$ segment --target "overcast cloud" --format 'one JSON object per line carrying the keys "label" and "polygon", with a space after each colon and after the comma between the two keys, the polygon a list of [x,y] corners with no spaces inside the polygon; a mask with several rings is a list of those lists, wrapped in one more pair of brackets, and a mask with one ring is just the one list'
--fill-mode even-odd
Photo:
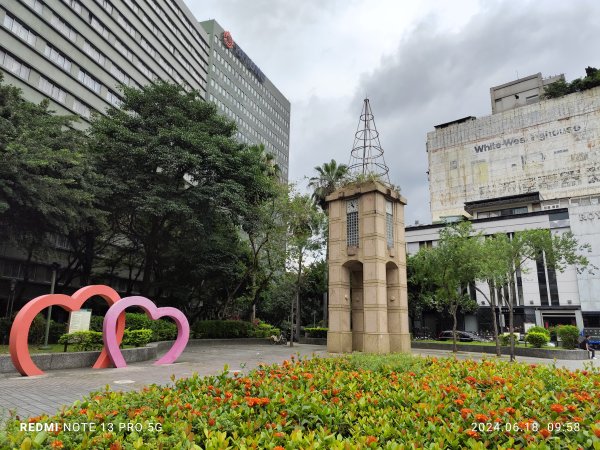
{"label": "overcast cloud", "polygon": [[407,200],[406,224],[430,221],[427,175],[426,135],[435,125],[470,115],[480,117],[491,113],[489,87],[539,72],[546,76],[564,73],[568,81],[585,75],[584,67],[600,65],[597,45],[600,28],[600,4],[597,0],[479,1],[424,1],[407,3],[389,0],[184,0],[199,20],[216,19],[291,102],[290,181],[305,187],[305,178],[314,175],[314,167],[335,158],[339,163],[348,163],[364,96],[369,96],[392,182],[400,187]]}

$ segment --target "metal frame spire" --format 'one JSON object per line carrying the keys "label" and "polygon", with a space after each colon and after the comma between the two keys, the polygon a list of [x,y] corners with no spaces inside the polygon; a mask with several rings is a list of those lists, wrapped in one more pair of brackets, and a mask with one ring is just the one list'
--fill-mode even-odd
{"label": "metal frame spire", "polygon": [[366,176],[371,175],[379,176],[380,180],[390,185],[389,174],[388,176],[389,169],[384,160],[384,153],[379,140],[379,134],[376,127],[370,104],[369,99],[365,98],[363,103],[363,107],[358,124],[349,165],[349,172],[353,174]]}

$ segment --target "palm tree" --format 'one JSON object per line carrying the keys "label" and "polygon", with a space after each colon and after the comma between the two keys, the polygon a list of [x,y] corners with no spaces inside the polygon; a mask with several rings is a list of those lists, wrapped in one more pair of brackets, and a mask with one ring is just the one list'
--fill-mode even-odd
{"label": "palm tree", "polygon": [[329,163],[325,163],[321,166],[314,167],[318,174],[319,175],[310,178],[308,187],[313,188],[313,192],[312,197],[316,204],[319,205],[326,213],[327,205],[325,198],[337,189],[348,174],[348,166],[344,164],[339,165],[333,158]]}

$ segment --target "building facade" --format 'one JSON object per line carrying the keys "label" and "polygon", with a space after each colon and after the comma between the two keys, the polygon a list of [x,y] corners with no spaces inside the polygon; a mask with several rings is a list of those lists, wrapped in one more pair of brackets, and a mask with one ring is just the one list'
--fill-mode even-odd
{"label": "building facade", "polygon": [[[591,264],[591,270],[577,271],[575,267],[567,267],[562,273],[547,265],[544,257],[528,262],[524,270],[515,274],[516,296],[513,300],[515,307],[515,326],[523,332],[531,325],[546,326],[572,324],[581,328],[600,327],[600,275],[593,267],[600,267],[600,87],[554,99],[544,100],[540,98],[546,85],[565,78],[560,76],[545,79],[538,74],[491,88],[492,115],[481,118],[467,117],[437,126],[427,137],[429,166],[432,225],[409,226],[406,230],[407,252],[414,255],[422,246],[435,246],[441,229],[448,222],[467,219],[472,221],[474,229],[486,235],[505,233],[510,236],[515,232],[532,229],[543,229],[555,234],[571,232],[580,244],[589,244],[585,254]],[[490,292],[486,283],[478,283],[469,287],[469,293],[479,306],[477,313],[462,315],[459,328],[475,332],[492,330],[491,312],[488,300]],[[423,328],[433,335],[447,328],[449,324],[438,314],[433,312],[412,320],[414,329]],[[508,289],[497,290],[500,306],[499,323],[501,327],[508,324]]]}
{"label": "building facade", "polygon": [[263,144],[266,152],[272,154],[281,171],[281,179],[288,181],[289,154],[290,103],[235,41],[230,32],[226,31],[215,20],[201,21],[201,25],[208,35],[210,49],[207,92],[207,100],[216,104],[220,112],[236,121],[238,128],[237,136],[240,141],[250,144]]}
{"label": "building facade", "polygon": [[[592,195],[600,191],[600,87],[554,99],[538,101],[521,106],[513,104],[511,108],[480,118],[469,117],[437,126],[427,137],[431,210],[432,220],[436,221],[446,217],[468,215],[464,208],[465,203],[482,200],[538,192],[547,203],[543,206],[549,208],[559,207],[560,199]],[[509,96],[502,96],[500,88],[497,93],[498,104],[504,104]],[[533,90],[526,90],[534,97]]]}
{"label": "building facade", "polygon": [[181,84],[187,89],[197,89],[204,95],[206,91],[209,48],[206,34],[182,0],[100,0],[92,1],[70,0],[0,0],[0,66],[6,82],[21,88],[26,99],[35,102],[48,98],[54,111],[60,114],[78,114],[82,119],[79,126],[86,127],[93,112],[103,113],[109,106],[120,104],[121,98],[118,88],[120,84],[138,87],[159,79]]}

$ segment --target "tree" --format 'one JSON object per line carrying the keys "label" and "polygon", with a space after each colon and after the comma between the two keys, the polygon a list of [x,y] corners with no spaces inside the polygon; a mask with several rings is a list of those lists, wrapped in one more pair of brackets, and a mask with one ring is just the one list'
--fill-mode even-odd
{"label": "tree", "polygon": [[[124,246],[128,244],[142,256],[140,291],[143,295],[168,298],[176,292],[189,292],[185,299],[200,304],[205,298],[201,291],[210,284],[218,297],[209,300],[218,304],[225,295],[224,288],[238,279],[225,277],[238,273],[244,258],[239,240],[239,230],[243,220],[257,204],[272,195],[273,184],[261,156],[261,152],[234,141],[235,123],[217,114],[215,106],[202,100],[198,92],[185,92],[181,86],[161,81],[138,89],[123,87],[124,98],[120,108],[110,108],[105,115],[94,120],[91,127],[91,147],[96,159],[98,170],[106,176],[106,195],[104,205],[109,214],[110,225]],[[215,264],[214,255],[222,258]]]}
{"label": "tree", "polygon": [[[76,236],[95,230],[104,217],[94,204],[97,176],[93,170],[86,150],[86,136],[73,128],[74,116],[61,116],[48,109],[48,100],[35,104],[24,100],[19,89],[1,84],[2,78],[0,73],[0,163],[0,219],[2,240],[12,242],[25,253],[25,261],[22,286],[17,297],[21,296],[28,281],[32,260],[43,255],[48,259],[58,256],[51,254],[55,247],[53,243],[57,236]],[[80,272],[80,265],[75,272]]]}
{"label": "tree", "polygon": [[[308,258],[314,258],[316,253],[323,249],[323,232],[325,225],[325,214],[319,210],[309,196],[293,193],[286,213],[286,220],[288,227],[287,247],[289,269],[296,274],[295,291],[295,298],[292,302],[292,318],[296,317],[296,335],[299,335],[301,323],[300,304],[299,300],[303,273]],[[293,346],[294,328],[293,323],[291,340]]]}
{"label": "tree", "polygon": [[333,158],[329,163],[325,163],[321,166],[317,166],[313,169],[317,170],[318,175],[310,178],[309,183],[309,187],[313,189],[312,197],[317,205],[319,205],[323,211],[326,211],[327,205],[325,198],[337,189],[348,174],[348,166],[343,164],[338,164]]}
{"label": "tree", "polygon": [[462,222],[447,226],[440,231],[440,238],[437,246],[430,248],[423,247],[411,259],[411,266],[414,271],[413,282],[419,284],[432,287],[427,301],[439,310],[446,310],[453,316],[453,352],[457,351],[456,337],[457,319],[458,310],[469,311],[476,308],[476,304],[465,292],[465,287],[474,280],[477,272],[477,256],[479,251],[476,238],[473,238],[471,222]]}
{"label": "tree", "polygon": [[580,253],[588,248],[588,245],[579,245],[571,232],[553,233],[546,229],[535,229],[516,232],[511,236],[504,234],[497,234],[487,240],[486,251],[481,253],[481,260],[478,278],[492,280],[493,286],[507,285],[509,289],[508,307],[509,315],[510,351],[510,360],[514,362],[514,303],[517,296],[516,281],[515,282],[517,272],[527,272],[526,262],[544,258],[547,266],[562,272],[569,266],[575,266],[579,270],[583,270],[589,266],[589,261]]}

